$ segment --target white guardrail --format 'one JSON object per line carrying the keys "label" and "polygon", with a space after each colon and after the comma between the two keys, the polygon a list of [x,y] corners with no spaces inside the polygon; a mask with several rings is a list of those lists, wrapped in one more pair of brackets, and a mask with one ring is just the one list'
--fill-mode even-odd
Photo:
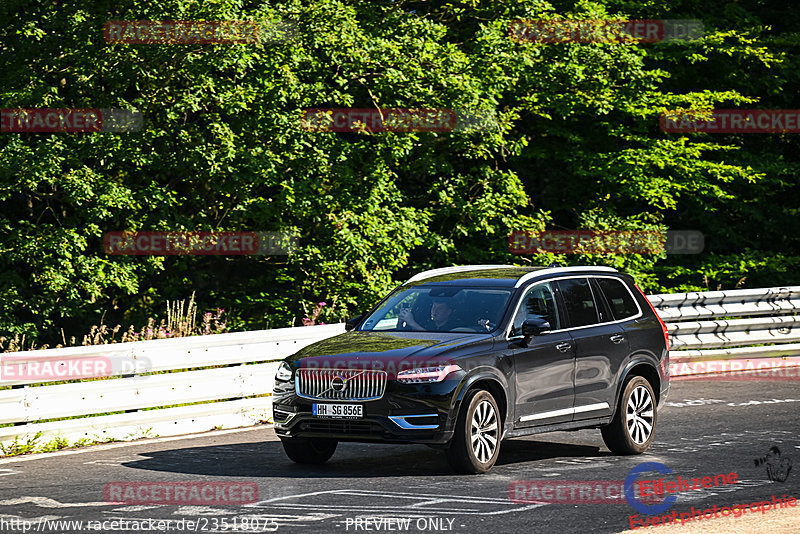
{"label": "white guardrail", "polygon": [[[0,443],[7,447],[15,441],[23,444],[39,434],[38,444],[58,437],[68,442],[120,440],[191,433],[214,429],[241,427],[271,421],[271,394],[277,361],[312,343],[344,332],[344,324],[280,329],[0,354],[0,417]],[[792,315],[800,311],[800,287],[657,295],[647,297],[668,325],[671,341],[670,365],[673,376],[709,373],[709,360],[767,362],[776,366],[800,365],[800,316]],[[53,384],[57,378],[23,376],[9,368],[25,363],[40,370],[64,361],[96,362],[107,369],[107,378]]]}

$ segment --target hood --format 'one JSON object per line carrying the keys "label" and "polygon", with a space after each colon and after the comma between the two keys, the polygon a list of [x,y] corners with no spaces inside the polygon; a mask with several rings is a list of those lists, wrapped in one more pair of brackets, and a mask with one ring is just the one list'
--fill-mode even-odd
{"label": "hood", "polygon": [[396,371],[442,364],[463,355],[472,353],[477,345],[493,344],[492,334],[439,333],[435,332],[387,332],[351,331],[307,346],[285,360],[294,367],[340,369],[366,369],[387,371],[392,379]]}

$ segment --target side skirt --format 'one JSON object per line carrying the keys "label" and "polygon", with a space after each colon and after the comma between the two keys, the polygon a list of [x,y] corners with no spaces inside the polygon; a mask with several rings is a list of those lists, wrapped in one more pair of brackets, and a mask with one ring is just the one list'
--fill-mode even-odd
{"label": "side skirt", "polygon": [[595,428],[609,424],[612,419],[611,415],[604,417],[568,422],[509,430],[504,432],[503,439],[518,437],[555,431],[576,430],[582,429]]}

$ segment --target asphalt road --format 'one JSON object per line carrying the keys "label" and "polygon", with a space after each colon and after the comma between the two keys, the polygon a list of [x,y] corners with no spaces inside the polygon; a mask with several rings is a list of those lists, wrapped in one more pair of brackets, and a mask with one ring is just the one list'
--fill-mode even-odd
{"label": "asphalt road", "polygon": [[[643,462],[660,462],[673,471],[666,480],[737,473],[737,484],[682,492],[667,513],[771,500],[773,496],[800,496],[800,381],[754,381],[673,382],[668,404],[660,411],[655,443],[644,456],[615,457],[604,447],[598,430],[555,433],[504,442],[498,463],[488,475],[453,476],[440,452],[423,446],[340,444],[332,460],[322,466],[300,466],[289,462],[270,427],[104,446],[43,455],[0,460],[0,532],[22,532],[25,527],[41,532],[123,532],[121,520],[142,531],[255,532],[423,532],[616,533],[630,528],[630,515],[639,514],[627,501],[609,504],[576,504],[511,501],[508,488],[517,480],[553,481],[624,480],[631,469]],[[249,482],[258,485],[258,501],[249,505],[201,506],[114,504],[105,501],[104,487],[111,482],[148,482],[174,483],[215,482]],[[774,445],[782,455],[770,463],[782,468],[784,481],[769,481],[765,464],[755,465]],[[53,521],[84,521],[80,526]]]}

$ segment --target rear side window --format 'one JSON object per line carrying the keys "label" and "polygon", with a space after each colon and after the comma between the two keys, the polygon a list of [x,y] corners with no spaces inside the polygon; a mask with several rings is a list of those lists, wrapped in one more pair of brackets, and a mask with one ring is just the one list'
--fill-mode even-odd
{"label": "rear side window", "polygon": [[620,280],[608,278],[598,278],[596,281],[600,287],[610,306],[613,314],[616,320],[620,320],[637,315],[639,310],[632,295]]}
{"label": "rear side window", "polygon": [[570,327],[577,327],[590,325],[598,323],[598,312],[588,280],[583,278],[579,279],[570,279],[557,281],[556,283],[562,296],[568,317]]}

